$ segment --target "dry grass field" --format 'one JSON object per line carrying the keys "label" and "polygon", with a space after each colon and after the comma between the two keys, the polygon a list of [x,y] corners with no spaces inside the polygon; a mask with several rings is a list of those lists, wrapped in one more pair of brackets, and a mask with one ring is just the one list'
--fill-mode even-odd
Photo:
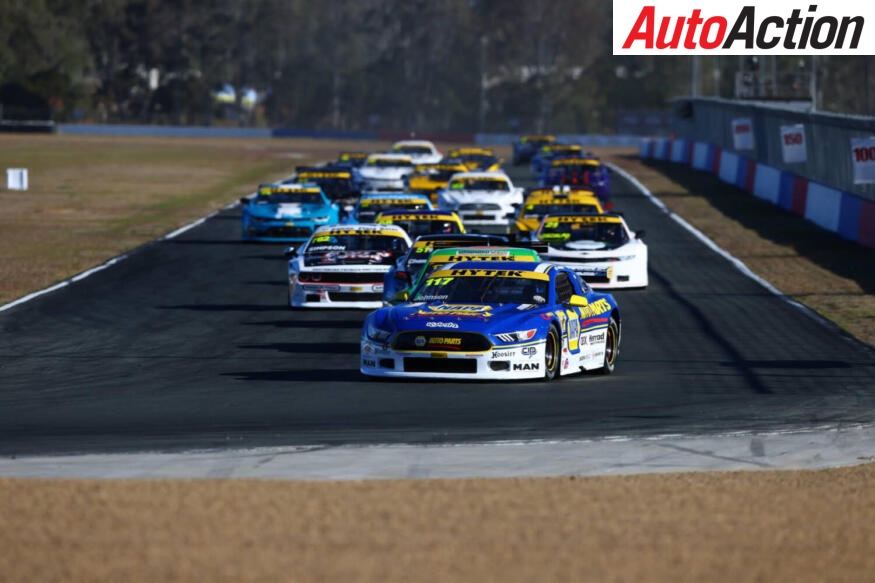
{"label": "dry grass field", "polygon": [[[0,191],[0,304],[82,271],[158,237],[252,192],[260,182],[267,182],[291,175],[296,165],[334,158],[344,143],[321,140],[272,140],[22,135],[0,134],[0,168],[24,167],[29,169],[30,189],[25,192]],[[359,141],[356,148],[377,146]]]}
{"label": "dry grass field", "polygon": [[672,474],[576,478],[334,482],[220,481],[78,481],[0,480],[0,579],[7,583],[39,581],[561,581],[629,581],[788,582],[871,581],[875,570],[875,464],[834,470]]}

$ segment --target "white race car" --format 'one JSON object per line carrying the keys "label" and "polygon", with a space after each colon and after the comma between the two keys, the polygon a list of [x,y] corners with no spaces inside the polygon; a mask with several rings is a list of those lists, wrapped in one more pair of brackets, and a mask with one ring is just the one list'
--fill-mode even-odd
{"label": "white race car", "polygon": [[439,151],[431,141],[421,140],[405,140],[394,143],[389,153],[406,155],[410,157],[414,165],[438,163],[443,158],[443,154]]}
{"label": "white race car", "polygon": [[474,232],[497,233],[509,233],[518,209],[523,201],[523,189],[515,187],[508,176],[503,172],[466,172],[453,175],[446,188],[438,191],[438,207],[442,209],[456,210],[467,230]]}
{"label": "white race car", "polygon": [[414,172],[414,165],[410,156],[399,154],[371,154],[359,169],[358,176],[363,186],[363,190],[397,189],[403,190],[405,186],[405,177]]}
{"label": "white race car", "polygon": [[294,307],[342,308],[378,308],[382,306],[383,279],[396,259],[407,251],[412,241],[401,227],[391,225],[359,224],[320,227],[300,249],[289,248],[286,252],[288,258],[289,306]]}
{"label": "white race car", "polygon": [[644,231],[632,232],[623,217],[617,214],[569,213],[565,214],[549,214],[544,217],[535,236],[537,240],[547,244],[549,250],[541,255],[542,259],[574,269],[594,288],[642,288],[648,286],[648,249],[642,238]]}

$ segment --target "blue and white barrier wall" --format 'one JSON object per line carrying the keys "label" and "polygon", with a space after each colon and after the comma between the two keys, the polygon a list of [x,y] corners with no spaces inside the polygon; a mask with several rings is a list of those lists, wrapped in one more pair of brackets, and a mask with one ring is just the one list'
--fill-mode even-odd
{"label": "blue and white barrier wall", "polygon": [[843,237],[869,247],[875,247],[875,201],[833,188],[758,162],[735,153],[709,144],[682,139],[656,138],[641,141],[638,154],[641,158],[669,161],[684,164],[696,169],[713,173],[723,181],[733,184],[762,199],[777,205]]}

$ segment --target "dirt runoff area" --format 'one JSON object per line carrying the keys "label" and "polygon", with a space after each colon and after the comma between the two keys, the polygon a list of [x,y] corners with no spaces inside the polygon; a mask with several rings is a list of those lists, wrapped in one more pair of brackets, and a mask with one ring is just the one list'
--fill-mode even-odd
{"label": "dirt runoff area", "polygon": [[4,581],[220,581],[224,580],[365,581],[769,581],[866,581],[875,574],[875,464],[831,470],[675,474],[574,478],[335,482],[215,481],[81,481],[0,479],[0,578]]}
{"label": "dirt runoff area", "polygon": [[640,160],[635,149],[602,149],[600,155],[633,174],[671,209],[784,293],[806,305],[869,345],[875,345],[875,250],[844,239],[776,206],[761,200],[734,186],[724,183],[712,174],[672,163]]}

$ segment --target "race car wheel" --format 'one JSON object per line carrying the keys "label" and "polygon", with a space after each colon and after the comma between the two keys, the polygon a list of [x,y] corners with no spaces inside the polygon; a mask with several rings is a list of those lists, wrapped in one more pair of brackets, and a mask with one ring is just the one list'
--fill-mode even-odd
{"label": "race car wheel", "polygon": [[619,327],[615,319],[611,318],[609,326],[606,332],[606,340],[604,360],[604,366],[598,371],[605,375],[610,374],[614,371],[616,360],[619,350]]}
{"label": "race car wheel", "polygon": [[561,343],[559,333],[555,326],[550,326],[545,344],[545,376],[546,380],[551,380],[556,377],[559,369],[559,363],[561,359]]}

